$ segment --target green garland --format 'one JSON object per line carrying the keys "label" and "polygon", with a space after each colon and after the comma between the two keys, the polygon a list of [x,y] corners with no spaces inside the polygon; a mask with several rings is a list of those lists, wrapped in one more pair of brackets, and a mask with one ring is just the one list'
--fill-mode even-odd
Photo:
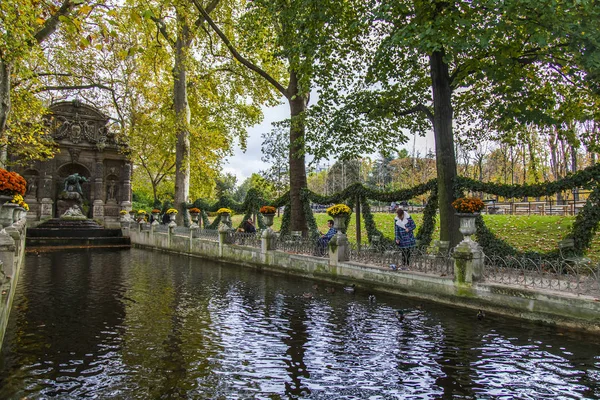
{"label": "green garland", "polygon": [[[572,231],[567,235],[575,240],[575,251],[582,255],[590,246],[600,221],[600,164],[596,164],[583,170],[568,176],[558,181],[529,185],[508,185],[481,182],[465,177],[457,177],[454,188],[455,196],[461,196],[464,191],[481,192],[511,198],[550,196],[565,190],[577,187],[592,190],[587,202],[581,212],[577,215]],[[370,189],[357,182],[338,193],[327,196],[319,195],[305,188],[301,193],[304,212],[310,237],[319,237],[318,228],[310,206],[311,203],[324,204],[346,203],[353,209],[359,201],[369,242],[376,236],[380,236],[382,244],[393,244],[393,240],[384,237],[375,225],[369,202],[373,200],[386,202],[410,200],[429,191],[430,195],[424,210],[423,221],[416,236],[420,246],[428,247],[432,240],[438,206],[437,180],[433,179],[427,182],[411,188],[386,192]],[[221,221],[219,215],[212,224],[208,223],[208,212],[214,212],[224,206],[239,214],[244,213],[244,220],[254,214],[258,216],[258,225],[261,230],[266,228],[262,215],[258,212],[262,205],[271,205],[277,208],[284,207],[284,211],[280,231],[280,235],[289,235],[291,214],[289,191],[272,202],[266,202],[255,189],[250,189],[243,203],[238,203],[227,197],[223,197],[213,204],[198,198],[193,204],[182,204],[183,211],[195,207],[202,209],[202,220],[206,229],[216,229]],[[556,257],[559,252],[555,251],[545,254],[530,252],[520,252],[493,234],[485,225],[481,216],[477,218],[477,240],[487,254],[526,255],[533,257]],[[347,226],[351,216],[346,219]]]}
{"label": "green garland", "polygon": [[[467,190],[474,192],[481,192],[509,198],[537,197],[550,196],[569,189],[580,188],[592,190],[587,202],[583,209],[577,216],[571,232],[565,236],[574,239],[575,244],[575,254],[584,255],[591,245],[594,236],[600,222],[600,162],[585,169],[569,175],[558,181],[529,185],[508,185],[476,181],[472,179],[463,177],[456,178],[455,192],[461,192]],[[527,252],[521,252],[500,239],[488,230],[481,217],[477,222],[477,240],[486,253],[490,254],[507,255],[505,254],[542,258],[557,258],[559,253],[555,250],[549,253]]]}

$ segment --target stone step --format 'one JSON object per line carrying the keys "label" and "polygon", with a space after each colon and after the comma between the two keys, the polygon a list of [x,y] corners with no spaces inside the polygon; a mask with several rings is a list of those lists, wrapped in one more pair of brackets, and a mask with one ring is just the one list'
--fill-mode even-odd
{"label": "stone step", "polygon": [[129,237],[60,237],[31,237],[27,234],[26,243],[26,248],[51,247],[61,247],[65,248],[82,247],[131,247],[131,243]]}

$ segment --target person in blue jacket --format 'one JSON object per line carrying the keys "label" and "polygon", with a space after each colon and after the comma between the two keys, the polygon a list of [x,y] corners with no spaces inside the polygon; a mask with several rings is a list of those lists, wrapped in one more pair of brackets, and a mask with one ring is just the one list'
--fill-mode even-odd
{"label": "person in blue jacket", "polygon": [[417,228],[415,223],[408,213],[401,208],[396,211],[397,215],[394,219],[395,225],[395,240],[402,253],[402,265],[407,266],[409,265],[412,250],[415,246],[416,242],[413,231]]}
{"label": "person in blue jacket", "polygon": [[317,244],[318,251],[319,255],[324,255],[328,244],[331,239],[337,233],[337,229],[334,228],[334,222],[331,218],[327,221],[328,227],[328,231],[318,239]]}

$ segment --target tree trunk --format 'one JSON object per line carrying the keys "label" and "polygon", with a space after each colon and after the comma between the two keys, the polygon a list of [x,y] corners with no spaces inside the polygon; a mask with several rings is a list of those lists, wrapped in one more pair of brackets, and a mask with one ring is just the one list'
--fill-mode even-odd
{"label": "tree trunk", "polygon": [[449,242],[452,247],[458,244],[461,238],[459,230],[459,221],[451,204],[454,199],[454,191],[453,186],[457,174],[452,125],[453,113],[451,102],[451,89],[447,63],[443,60],[444,54],[443,50],[434,52],[430,57],[431,78],[432,82],[434,109],[434,120],[433,124],[435,141],[440,220],[440,240]]}
{"label": "tree trunk", "polygon": [[[189,193],[190,177],[190,135],[189,131],[190,115],[187,92],[187,81],[186,60],[189,44],[188,40],[189,30],[186,24],[182,22],[179,30],[177,41],[176,40],[174,75],[174,103],[177,125],[176,164],[175,183],[175,199],[174,197],[175,208],[179,209],[187,199]],[[178,213],[178,223],[181,223],[183,213]],[[183,19],[178,13],[177,17],[180,21]]]}
{"label": "tree trunk", "polygon": [[[11,65],[0,58],[0,138],[4,138],[6,125],[11,109],[10,93],[11,83],[10,79]],[[0,167],[6,167],[7,155],[6,147],[3,146],[0,150]]]}
{"label": "tree trunk", "polygon": [[288,99],[290,107],[291,120],[290,131],[290,147],[289,154],[290,176],[290,197],[291,217],[290,226],[292,231],[302,231],[305,237],[308,231],[307,221],[304,212],[301,192],[307,185],[304,149],[304,138],[305,132],[304,115],[308,102],[308,97],[305,95],[298,94],[298,82],[296,73],[293,70],[290,74],[290,80],[288,91],[291,95]]}

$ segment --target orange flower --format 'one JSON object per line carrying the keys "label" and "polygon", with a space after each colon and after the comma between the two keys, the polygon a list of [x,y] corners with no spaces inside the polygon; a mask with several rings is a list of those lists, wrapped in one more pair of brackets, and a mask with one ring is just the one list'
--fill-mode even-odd
{"label": "orange flower", "polygon": [[479,212],[484,209],[485,205],[481,199],[472,197],[466,197],[464,198],[459,198],[454,201],[451,205],[460,213],[475,213]]}

